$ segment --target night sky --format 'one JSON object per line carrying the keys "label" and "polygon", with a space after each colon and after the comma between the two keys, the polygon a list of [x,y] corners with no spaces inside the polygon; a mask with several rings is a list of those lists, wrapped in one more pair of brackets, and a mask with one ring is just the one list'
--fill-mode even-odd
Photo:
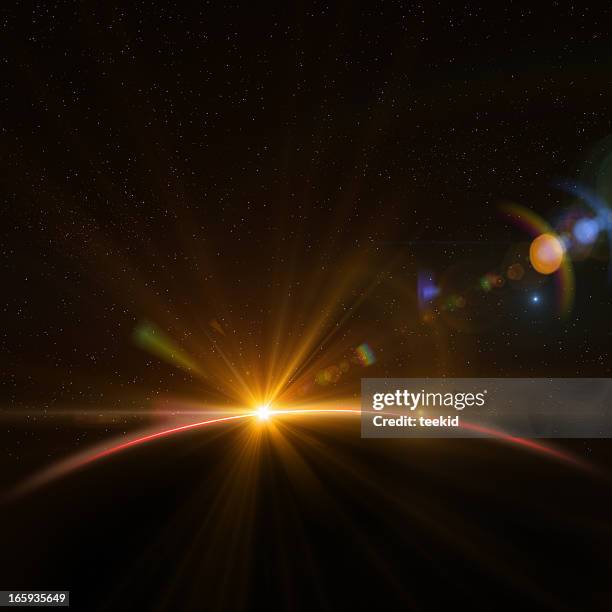
{"label": "night sky", "polygon": [[[43,466],[166,417],[165,411],[246,408],[243,387],[284,402],[357,401],[362,377],[610,377],[609,248],[604,236],[572,262],[575,286],[568,312],[561,312],[555,278],[538,274],[529,265],[530,234],[503,214],[503,204],[517,203],[558,229],[589,210],[581,199],[559,188],[559,180],[575,181],[612,200],[612,46],[610,5],[550,3],[495,5],[391,1],[363,3],[141,3],[44,2],[7,4],[0,9],[2,90],[0,98],[1,189],[0,484],[7,491]],[[381,609],[437,610],[446,605],[476,609],[609,610],[610,477],[612,447],[607,440],[556,442],[597,467],[590,474],[490,441],[360,440],[357,423],[288,423],[281,442],[264,432],[255,453],[241,426],[175,436],[78,471],[4,506],[1,589],[71,589],[74,610],[337,609],[366,602]],[[424,273],[434,278],[441,295],[429,304],[419,304],[417,282]],[[161,351],[141,339],[151,329],[172,348]],[[287,382],[274,397],[265,391],[287,368]],[[359,364],[354,349],[367,344],[376,359]],[[507,268],[518,261],[526,272],[519,281],[507,278]],[[483,286],[487,273],[503,279],[503,287]]]}

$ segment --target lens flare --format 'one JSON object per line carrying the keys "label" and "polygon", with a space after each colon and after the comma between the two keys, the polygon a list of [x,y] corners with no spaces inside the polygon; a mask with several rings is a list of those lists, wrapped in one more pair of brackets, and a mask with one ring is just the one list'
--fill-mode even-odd
{"label": "lens flare", "polygon": [[419,307],[422,310],[440,294],[440,288],[435,283],[432,273],[422,271],[418,273],[417,280],[417,296]]}
{"label": "lens flare", "polygon": [[565,252],[563,246],[558,238],[551,234],[546,233],[540,235],[531,242],[529,253],[530,261],[535,270],[541,274],[548,275],[557,272],[562,264]]}
{"label": "lens flare", "polygon": [[[562,251],[559,265],[553,271],[557,289],[557,295],[558,311],[561,316],[567,317],[571,312],[574,300],[575,286],[573,266],[569,257],[565,255],[563,246],[550,225],[533,211],[514,203],[509,203],[501,206],[501,211],[515,224],[531,235],[535,239],[545,234],[555,238]],[[539,271],[535,264],[534,269]],[[558,247],[554,246],[553,252]]]}
{"label": "lens flare", "polygon": [[133,334],[134,342],[141,348],[153,354],[159,358],[165,361],[181,368],[189,372],[201,373],[198,364],[157,327],[149,322],[144,322],[137,327]]}
{"label": "lens flare", "polygon": [[582,218],[576,222],[573,229],[573,233],[576,240],[582,245],[589,245],[595,242],[599,233],[599,225],[597,221],[591,218]]}
{"label": "lens flare", "polygon": [[371,347],[366,343],[364,343],[357,347],[355,352],[359,363],[365,367],[374,364],[376,361],[376,357]]}
{"label": "lens flare", "polygon": [[[596,216],[598,234],[604,232],[607,236],[609,245],[612,245],[612,218],[610,208],[608,202],[597,193],[584,185],[572,180],[558,180],[554,186],[570,194],[581,198],[591,209]],[[612,265],[608,267],[608,278],[612,283]],[[589,234],[593,231],[591,227]]]}
{"label": "lens flare", "polygon": [[515,281],[520,281],[523,277],[525,273],[523,266],[519,263],[513,263],[508,267],[506,275],[507,275],[508,279]]}

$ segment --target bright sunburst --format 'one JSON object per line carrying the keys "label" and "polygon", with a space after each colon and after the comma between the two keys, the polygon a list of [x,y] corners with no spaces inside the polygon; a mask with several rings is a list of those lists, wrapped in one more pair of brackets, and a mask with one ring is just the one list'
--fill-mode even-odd
{"label": "bright sunburst", "polygon": [[257,418],[262,421],[267,421],[270,417],[271,412],[269,404],[261,404],[257,409]]}

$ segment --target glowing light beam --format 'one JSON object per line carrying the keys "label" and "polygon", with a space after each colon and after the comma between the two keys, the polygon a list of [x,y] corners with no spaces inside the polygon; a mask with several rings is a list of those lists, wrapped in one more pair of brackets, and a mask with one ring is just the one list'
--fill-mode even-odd
{"label": "glowing light beam", "polygon": [[[257,411],[205,420],[186,424],[145,434],[139,434],[126,441],[113,445],[99,445],[89,450],[54,464],[28,478],[3,497],[5,501],[10,501],[41,486],[97,461],[148,442],[183,432],[216,424],[253,418],[262,419],[262,409],[266,408],[266,420],[270,415],[269,405],[259,407]],[[585,469],[590,466],[571,455],[536,441],[511,435],[501,431],[464,422],[460,425],[468,430],[474,431],[501,441],[518,445],[524,448],[541,453]],[[306,408],[304,409],[281,409],[272,411],[274,415],[311,415],[329,413],[338,414],[359,415],[363,412],[359,409],[329,408]]]}

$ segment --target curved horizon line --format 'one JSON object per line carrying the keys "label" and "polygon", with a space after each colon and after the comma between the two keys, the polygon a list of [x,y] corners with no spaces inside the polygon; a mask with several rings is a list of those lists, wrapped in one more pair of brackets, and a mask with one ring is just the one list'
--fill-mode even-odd
{"label": "curved horizon line", "polygon": [[[220,423],[242,420],[248,418],[258,418],[258,412],[249,412],[244,414],[226,416],[182,425],[134,437],[129,440],[111,446],[100,444],[92,449],[70,456],[51,465],[34,474],[16,486],[3,499],[12,499],[35,489],[39,486],[57,479],[71,472],[107,457],[144,443],[186,431]],[[482,439],[493,439],[512,445],[518,445],[525,449],[540,453],[585,469],[591,466],[574,456],[531,439],[515,436],[502,431],[473,424],[466,423],[460,427],[483,434]],[[271,409],[270,417],[277,415],[306,414],[311,413],[360,414],[364,411],[359,409],[309,408],[301,409]],[[101,446],[105,447],[101,450],[93,451]]]}

